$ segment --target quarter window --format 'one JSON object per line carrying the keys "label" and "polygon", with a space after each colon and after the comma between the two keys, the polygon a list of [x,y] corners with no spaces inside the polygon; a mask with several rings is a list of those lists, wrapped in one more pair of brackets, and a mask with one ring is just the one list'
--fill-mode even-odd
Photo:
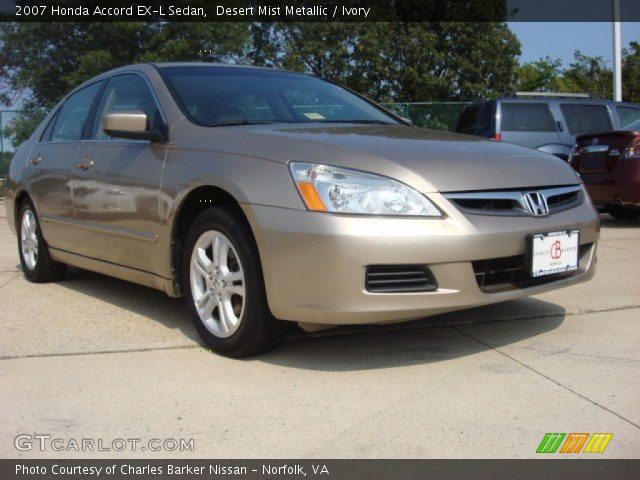
{"label": "quarter window", "polygon": [[501,111],[502,116],[501,131],[528,132],[557,132],[557,127],[547,103],[503,103]]}
{"label": "quarter window", "polygon": [[83,131],[93,103],[98,92],[99,92],[102,82],[97,82],[80,90],[69,97],[61,108],[54,125],[51,134],[51,141],[57,142],[66,141],[78,141],[82,139]]}
{"label": "quarter window", "polygon": [[156,115],[160,115],[157,105],[148,85],[143,78],[138,75],[130,74],[115,76],[110,80],[104,93],[93,126],[91,139],[106,139],[113,138],[106,134],[102,129],[102,122],[105,115],[112,112],[131,110],[138,110],[144,112],[147,116],[148,126],[153,125],[155,120]]}
{"label": "quarter window", "polygon": [[606,106],[600,105],[562,104],[560,107],[567,124],[570,133],[575,136],[585,134],[611,131],[612,127]]}
{"label": "quarter window", "polygon": [[40,141],[43,142],[51,141],[51,137],[54,125],[55,125],[57,119],[58,113],[56,113],[50,121],[42,135]]}

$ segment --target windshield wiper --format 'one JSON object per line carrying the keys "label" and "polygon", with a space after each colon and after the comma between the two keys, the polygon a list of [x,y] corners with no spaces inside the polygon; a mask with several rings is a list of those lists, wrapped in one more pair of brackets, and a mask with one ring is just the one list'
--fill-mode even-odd
{"label": "windshield wiper", "polygon": [[249,125],[271,124],[275,122],[263,121],[256,121],[241,120],[237,121],[233,121],[217,123],[210,124],[207,126],[214,127],[226,126]]}
{"label": "windshield wiper", "polygon": [[376,124],[389,125],[393,125],[393,123],[379,120],[365,119],[344,119],[334,120],[326,119],[324,120],[319,120],[320,123],[342,123],[365,124]]}

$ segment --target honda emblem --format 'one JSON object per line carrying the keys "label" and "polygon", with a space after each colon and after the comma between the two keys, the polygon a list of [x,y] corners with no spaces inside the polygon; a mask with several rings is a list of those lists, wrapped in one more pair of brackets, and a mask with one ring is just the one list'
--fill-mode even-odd
{"label": "honda emblem", "polygon": [[533,216],[546,216],[549,212],[549,208],[545,197],[542,193],[535,191],[537,192],[529,192],[525,193],[523,197],[525,206],[529,213]]}

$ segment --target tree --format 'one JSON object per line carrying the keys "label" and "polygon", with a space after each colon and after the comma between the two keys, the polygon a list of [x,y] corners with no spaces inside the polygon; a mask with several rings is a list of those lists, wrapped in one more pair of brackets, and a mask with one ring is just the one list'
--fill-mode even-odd
{"label": "tree", "polygon": [[165,23],[117,22],[89,23],[52,22],[48,23],[5,23],[0,25],[1,44],[0,53],[3,63],[0,69],[0,82],[5,81],[12,90],[30,90],[29,106],[50,108],[73,87],[97,74],[109,69],[137,62],[158,61],[182,61],[197,60],[231,62],[243,58],[249,39],[249,25],[244,23]]}
{"label": "tree", "polygon": [[27,92],[22,107],[32,112],[16,118],[5,130],[14,145],[20,144],[37,124],[39,111],[52,108],[69,90],[97,74],[113,68],[133,63],[155,61],[187,61],[192,60],[226,62],[244,61],[250,40],[248,23],[163,23],[119,22],[89,23],[51,22],[47,23],[0,23],[0,85],[3,89],[0,93],[0,102],[9,103],[9,92]]}
{"label": "tree", "polygon": [[591,57],[584,55],[579,51],[576,51],[574,55],[574,62],[564,71],[562,76],[559,80],[559,85],[562,92],[578,92],[587,93],[600,98],[612,98],[613,75],[611,70],[606,65],[602,57]]}
{"label": "tree", "polygon": [[640,42],[630,42],[629,49],[624,52],[622,70],[623,88],[623,100],[630,102],[640,103]]}
{"label": "tree", "polygon": [[516,73],[516,89],[519,91],[558,91],[559,87],[559,79],[562,74],[561,63],[560,59],[553,59],[548,56],[537,61],[524,63],[517,68]]}
{"label": "tree", "polygon": [[504,23],[483,23],[473,24],[457,22],[437,23],[405,23],[366,24],[354,52],[355,67],[351,85],[376,99],[406,102],[441,100],[471,100],[503,94],[513,89],[514,74],[520,49],[518,40]]}
{"label": "tree", "polygon": [[37,123],[39,111],[51,109],[70,89],[97,74],[116,67],[137,62],[194,60],[267,65],[305,72],[348,86],[379,101],[397,101],[470,100],[503,94],[513,90],[519,42],[505,23],[420,23],[402,22],[380,23],[244,23],[116,22],[94,23],[51,23],[0,23],[0,102],[8,103],[7,92],[24,92],[23,107],[33,112],[16,120],[6,129],[14,144],[21,143]]}
{"label": "tree", "polygon": [[286,69],[310,73],[330,81],[342,83],[347,83],[352,73],[353,61],[352,54],[358,38],[359,25],[348,23],[323,23],[302,22],[298,23],[280,23],[276,25],[275,36],[282,58],[277,62]]}
{"label": "tree", "polygon": [[[574,60],[567,69],[562,70],[560,60],[546,57],[533,62],[526,63],[517,68],[517,89],[521,91],[549,91],[565,93],[588,93],[597,97],[609,99],[613,97],[613,73],[602,57],[589,57],[576,50],[574,54]],[[629,48],[623,51],[622,70],[623,101],[640,102],[640,56],[640,42],[631,42]]]}
{"label": "tree", "polygon": [[247,52],[246,59],[250,64],[261,66],[270,66],[272,67],[280,65],[279,50],[279,43],[276,31],[271,23],[256,22],[251,24],[250,28],[251,42],[250,50]]}
{"label": "tree", "polygon": [[4,128],[3,135],[10,140],[13,145],[17,146],[28,139],[33,131],[34,131],[44,118],[46,114],[46,111],[42,109],[29,109],[24,111],[9,122]]}
{"label": "tree", "polygon": [[284,55],[281,63],[286,68],[310,73],[348,86],[379,101],[470,100],[503,93],[512,90],[517,56],[520,52],[519,42],[504,23],[482,23],[474,24],[458,22],[434,23],[389,22],[384,23],[316,23],[280,24],[277,28]]}

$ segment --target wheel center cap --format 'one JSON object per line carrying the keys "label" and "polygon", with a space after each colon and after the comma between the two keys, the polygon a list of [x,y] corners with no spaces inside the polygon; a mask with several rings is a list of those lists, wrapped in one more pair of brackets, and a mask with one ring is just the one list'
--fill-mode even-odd
{"label": "wheel center cap", "polygon": [[217,276],[213,276],[209,278],[210,288],[213,292],[218,293],[220,293],[223,288],[224,288],[225,284],[226,283]]}

